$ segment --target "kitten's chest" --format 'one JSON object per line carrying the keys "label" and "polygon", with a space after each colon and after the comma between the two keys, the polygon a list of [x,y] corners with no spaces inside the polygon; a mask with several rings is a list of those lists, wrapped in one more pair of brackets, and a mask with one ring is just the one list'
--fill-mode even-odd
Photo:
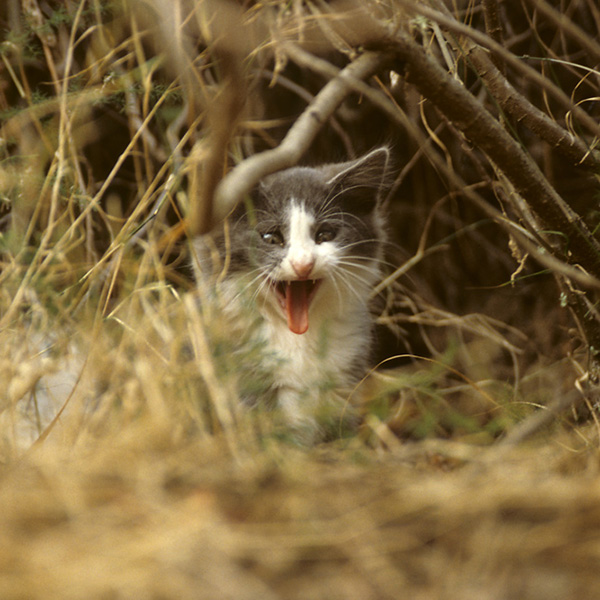
{"label": "kitten's chest", "polygon": [[266,316],[263,325],[266,352],[276,386],[301,390],[309,388],[322,389],[350,386],[363,374],[370,344],[370,326],[369,317],[366,311],[358,310],[348,315],[331,317],[313,324],[307,333],[298,335],[290,331],[285,322],[279,319]]}

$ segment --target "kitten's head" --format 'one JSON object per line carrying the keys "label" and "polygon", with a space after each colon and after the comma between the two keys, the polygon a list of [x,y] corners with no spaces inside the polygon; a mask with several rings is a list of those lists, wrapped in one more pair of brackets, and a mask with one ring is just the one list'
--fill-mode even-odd
{"label": "kitten's head", "polygon": [[327,165],[319,167],[293,167],[265,178],[253,193],[251,201],[240,207],[233,216],[230,235],[230,273],[248,274],[263,304],[286,319],[290,331],[301,334],[307,331],[310,319],[341,311],[346,307],[361,303],[366,305],[370,291],[380,275],[384,229],[380,197],[389,156],[388,148],[380,148],[355,161]]}

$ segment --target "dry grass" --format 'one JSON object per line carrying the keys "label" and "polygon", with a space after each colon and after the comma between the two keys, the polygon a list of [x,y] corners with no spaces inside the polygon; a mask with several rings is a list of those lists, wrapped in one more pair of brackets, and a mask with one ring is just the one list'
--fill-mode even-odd
{"label": "dry grass", "polygon": [[[351,19],[337,25],[319,3],[256,2],[243,15],[234,3],[220,3],[218,19],[212,2],[127,4],[72,0],[22,3],[10,0],[0,7],[1,44],[0,298],[0,599],[14,599],[371,598],[593,599],[597,596],[600,539],[599,434],[594,382],[582,333],[562,305],[551,267],[533,261],[477,203],[467,203],[470,191],[505,212],[505,219],[520,226],[530,219],[507,207],[512,188],[411,86],[394,85],[385,72],[367,84],[388,101],[386,117],[363,99],[350,98],[310,147],[314,162],[358,153],[388,140],[397,154],[397,178],[390,197],[392,260],[403,267],[400,280],[386,288],[381,323],[404,332],[400,342],[382,348],[382,358],[400,354],[404,357],[373,372],[354,393],[363,405],[363,422],[357,434],[309,448],[297,444],[274,412],[241,409],[243,390],[265,387],[259,350],[251,344],[247,325],[227,322],[210,290],[193,290],[187,250],[188,215],[202,219],[229,153],[229,161],[276,145],[323,83],[322,76],[291,63],[279,44],[289,35],[322,58],[345,65],[346,39],[360,37]],[[581,75],[583,44],[557,29],[543,2],[530,2],[527,8],[501,5],[507,46],[514,53],[569,61],[536,65],[582,105],[590,104],[596,74]],[[594,228],[598,213],[588,207],[596,189],[589,174],[564,165],[537,137],[514,131],[553,184]],[[431,52],[479,98],[485,97],[453,35],[418,19],[409,22]],[[565,127],[552,96],[530,87],[522,73],[510,73],[519,90]],[[205,7],[180,30],[169,21],[172,5]],[[591,38],[598,23],[568,1],[570,18]],[[481,9],[464,5],[459,18],[483,31]],[[464,195],[445,179],[440,163],[465,181]],[[227,26],[249,34],[227,46]],[[532,19],[529,33],[522,29],[523,15]],[[242,108],[231,89],[248,97]]]}
{"label": "dry grass", "polygon": [[411,444],[380,454],[357,443],[308,451],[275,445],[233,457],[222,439],[175,440],[168,423],[152,423],[142,428],[67,449],[39,448],[4,470],[0,492],[2,503],[1,593],[3,598],[426,598],[595,598],[597,583],[600,526],[597,454],[592,432],[555,436],[553,441],[501,454],[461,443],[435,442]]}

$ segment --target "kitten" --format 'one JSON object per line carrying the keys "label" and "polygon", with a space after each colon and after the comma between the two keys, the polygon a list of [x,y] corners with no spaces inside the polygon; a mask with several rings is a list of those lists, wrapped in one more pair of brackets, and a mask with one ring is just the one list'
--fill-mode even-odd
{"label": "kitten", "polygon": [[227,312],[241,314],[248,308],[243,299],[250,297],[259,322],[257,333],[264,344],[264,365],[271,375],[270,388],[288,423],[313,437],[328,418],[335,425],[342,416],[353,418],[353,408],[346,405],[353,388],[367,371],[373,338],[373,322],[369,307],[371,289],[381,277],[385,224],[381,196],[389,155],[385,146],[353,161],[314,167],[293,167],[265,178],[246,202],[240,203],[224,228],[209,237],[198,238],[194,244],[198,259],[196,269],[200,283],[206,282],[218,261],[218,284]]}

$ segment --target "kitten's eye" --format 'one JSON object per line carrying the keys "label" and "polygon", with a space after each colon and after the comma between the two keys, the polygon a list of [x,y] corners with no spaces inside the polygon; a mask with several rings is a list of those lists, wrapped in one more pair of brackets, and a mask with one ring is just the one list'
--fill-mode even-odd
{"label": "kitten's eye", "polygon": [[336,231],[330,226],[322,226],[317,232],[315,236],[315,243],[319,244],[330,241],[334,239],[336,235]]}
{"label": "kitten's eye", "polygon": [[273,244],[283,246],[284,242],[282,234],[278,230],[274,230],[263,234],[261,236],[264,242],[269,244]]}

